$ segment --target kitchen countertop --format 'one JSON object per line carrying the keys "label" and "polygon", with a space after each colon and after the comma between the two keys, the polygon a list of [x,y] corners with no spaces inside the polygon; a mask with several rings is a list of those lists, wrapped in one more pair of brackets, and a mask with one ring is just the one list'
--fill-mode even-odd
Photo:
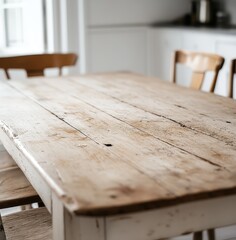
{"label": "kitchen countertop", "polygon": [[162,23],[146,24],[138,23],[136,24],[125,24],[119,25],[121,24],[105,25],[93,26],[89,26],[87,27],[91,30],[103,30],[118,29],[137,28],[148,28],[157,29],[164,28],[162,29],[180,30],[197,32],[217,34],[232,35],[236,35],[236,26],[232,26],[227,28],[208,27],[204,27],[181,25],[167,23]]}
{"label": "kitchen countertop", "polygon": [[222,34],[231,35],[236,35],[236,27],[234,26],[226,28],[213,27],[209,27],[187,26],[183,25],[165,24],[155,24],[151,26],[153,27],[151,28],[166,28],[176,30],[184,30],[200,32],[207,33],[205,32],[210,33]]}

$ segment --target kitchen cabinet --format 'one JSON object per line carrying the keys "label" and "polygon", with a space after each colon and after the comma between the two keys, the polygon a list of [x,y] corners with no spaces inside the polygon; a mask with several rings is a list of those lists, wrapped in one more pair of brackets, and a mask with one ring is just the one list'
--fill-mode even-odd
{"label": "kitchen cabinet", "polygon": [[221,37],[215,40],[215,49],[216,53],[221,55],[224,56],[225,60],[225,63],[219,75],[220,82],[219,80],[216,90],[217,92],[224,91],[222,92],[227,92],[227,87],[226,89],[228,78],[229,80],[229,74],[230,68],[229,68],[231,60],[236,58],[236,37]]}
{"label": "kitchen cabinet", "polygon": [[212,39],[213,41],[212,37],[209,37],[209,34],[198,32],[200,31],[190,32],[184,31],[182,34],[183,42],[183,46],[186,50],[197,51],[203,51],[211,53],[213,53],[215,52],[215,48]]}
{"label": "kitchen cabinet", "polygon": [[160,77],[160,78],[165,80],[169,80],[170,78],[171,61],[174,50],[182,48],[182,40],[181,36],[179,36],[177,31],[172,31],[161,29],[156,29],[158,30],[154,30],[154,34],[152,35],[153,39],[153,41],[151,45],[149,45],[150,51],[151,52],[153,52],[152,60],[150,60],[150,65],[153,65],[150,69],[149,75],[152,75]]}

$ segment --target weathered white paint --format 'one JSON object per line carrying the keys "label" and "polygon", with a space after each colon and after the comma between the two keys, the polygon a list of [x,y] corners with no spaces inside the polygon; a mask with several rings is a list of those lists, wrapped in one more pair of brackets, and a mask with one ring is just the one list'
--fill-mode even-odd
{"label": "weathered white paint", "polygon": [[65,238],[65,230],[64,228],[65,224],[64,207],[62,203],[54,193],[52,195],[52,215],[53,233],[53,239],[56,240],[64,240]]}
{"label": "weathered white paint", "polygon": [[146,211],[146,212],[122,215],[106,218],[106,222],[107,240],[149,240],[167,238],[181,235],[181,234],[194,232],[211,228],[221,227],[234,224],[236,223],[236,195],[204,201],[201,201],[183,204],[158,210]]}
{"label": "weathered white paint", "polygon": [[52,198],[53,212],[52,210],[53,226],[53,239],[56,240],[106,240],[105,235],[106,234],[105,230],[105,219],[102,217],[97,218],[95,217],[82,217],[73,215],[66,210],[63,206],[61,201],[59,200],[57,196],[53,194]]}

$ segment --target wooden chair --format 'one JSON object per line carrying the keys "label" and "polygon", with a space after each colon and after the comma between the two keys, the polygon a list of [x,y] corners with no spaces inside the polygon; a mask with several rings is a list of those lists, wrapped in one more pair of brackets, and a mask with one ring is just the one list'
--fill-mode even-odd
{"label": "wooden chair", "polygon": [[2,145],[0,145],[0,181],[1,185],[0,196],[0,209],[7,208],[24,205],[30,204],[36,202],[41,202],[41,200],[37,193],[31,185],[25,176],[20,169],[15,163],[14,161]]}
{"label": "wooden chair", "polygon": [[62,68],[66,66],[72,66],[76,64],[77,59],[77,55],[73,53],[61,54],[63,53],[57,53],[53,54],[49,54],[31,55],[20,56],[10,57],[6,57],[0,58],[0,68],[4,70],[8,79],[10,79],[10,77],[8,71],[10,69],[24,69],[26,72],[28,77],[41,76],[45,75],[44,74],[44,69],[49,68],[59,68],[59,73],[61,76],[62,70]]}
{"label": "wooden chair", "polygon": [[210,71],[214,71],[214,76],[210,86],[210,92],[214,92],[217,80],[218,74],[224,63],[224,58],[218,55],[206,53],[196,52],[185,51],[181,50],[178,50],[174,52],[173,61],[172,82],[176,84],[176,78],[177,66],[176,68],[177,63],[183,64],[192,69],[193,73],[192,74],[192,79],[190,87],[197,90],[201,89],[204,79],[206,72]]}
{"label": "wooden chair", "polygon": [[28,210],[13,214],[3,217],[0,216],[0,240],[52,240],[52,222],[51,217],[46,208],[39,208],[35,209]]}
{"label": "wooden chair", "polygon": [[231,98],[235,97],[233,96],[234,86],[234,76],[236,73],[236,59],[235,59],[231,61],[230,72],[229,76],[229,80],[228,95]]}
{"label": "wooden chair", "polygon": [[[186,65],[188,67],[192,69],[192,78],[190,87],[197,90],[200,90],[202,86],[204,80],[205,74],[209,71],[215,72],[210,86],[209,92],[214,92],[218,76],[220,70],[223,66],[224,62],[224,58],[218,55],[214,54],[205,53],[199,52],[194,52],[188,51],[178,50],[174,52],[173,61],[173,67],[172,74],[171,78],[173,83],[176,83],[177,63]],[[214,229],[210,229],[208,230],[207,231],[209,240],[214,240],[215,238],[215,234]],[[203,238],[203,232],[195,232],[194,235],[193,239],[196,240],[202,240]]]}

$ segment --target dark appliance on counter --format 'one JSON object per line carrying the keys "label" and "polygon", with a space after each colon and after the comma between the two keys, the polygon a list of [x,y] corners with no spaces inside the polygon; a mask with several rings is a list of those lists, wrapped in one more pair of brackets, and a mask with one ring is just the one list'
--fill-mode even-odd
{"label": "dark appliance on counter", "polygon": [[191,15],[191,25],[198,26],[206,26],[225,27],[228,23],[229,25],[229,17],[227,13],[223,10],[223,5],[221,1],[209,0],[193,0],[192,2]]}
{"label": "dark appliance on counter", "polygon": [[209,25],[212,24],[213,20],[212,8],[212,4],[211,0],[200,0],[199,3],[199,5],[197,15],[197,19],[198,23],[205,25]]}
{"label": "dark appliance on counter", "polygon": [[213,23],[213,5],[211,0],[194,0],[196,1],[192,1],[192,8],[191,13],[192,25],[212,25]]}

